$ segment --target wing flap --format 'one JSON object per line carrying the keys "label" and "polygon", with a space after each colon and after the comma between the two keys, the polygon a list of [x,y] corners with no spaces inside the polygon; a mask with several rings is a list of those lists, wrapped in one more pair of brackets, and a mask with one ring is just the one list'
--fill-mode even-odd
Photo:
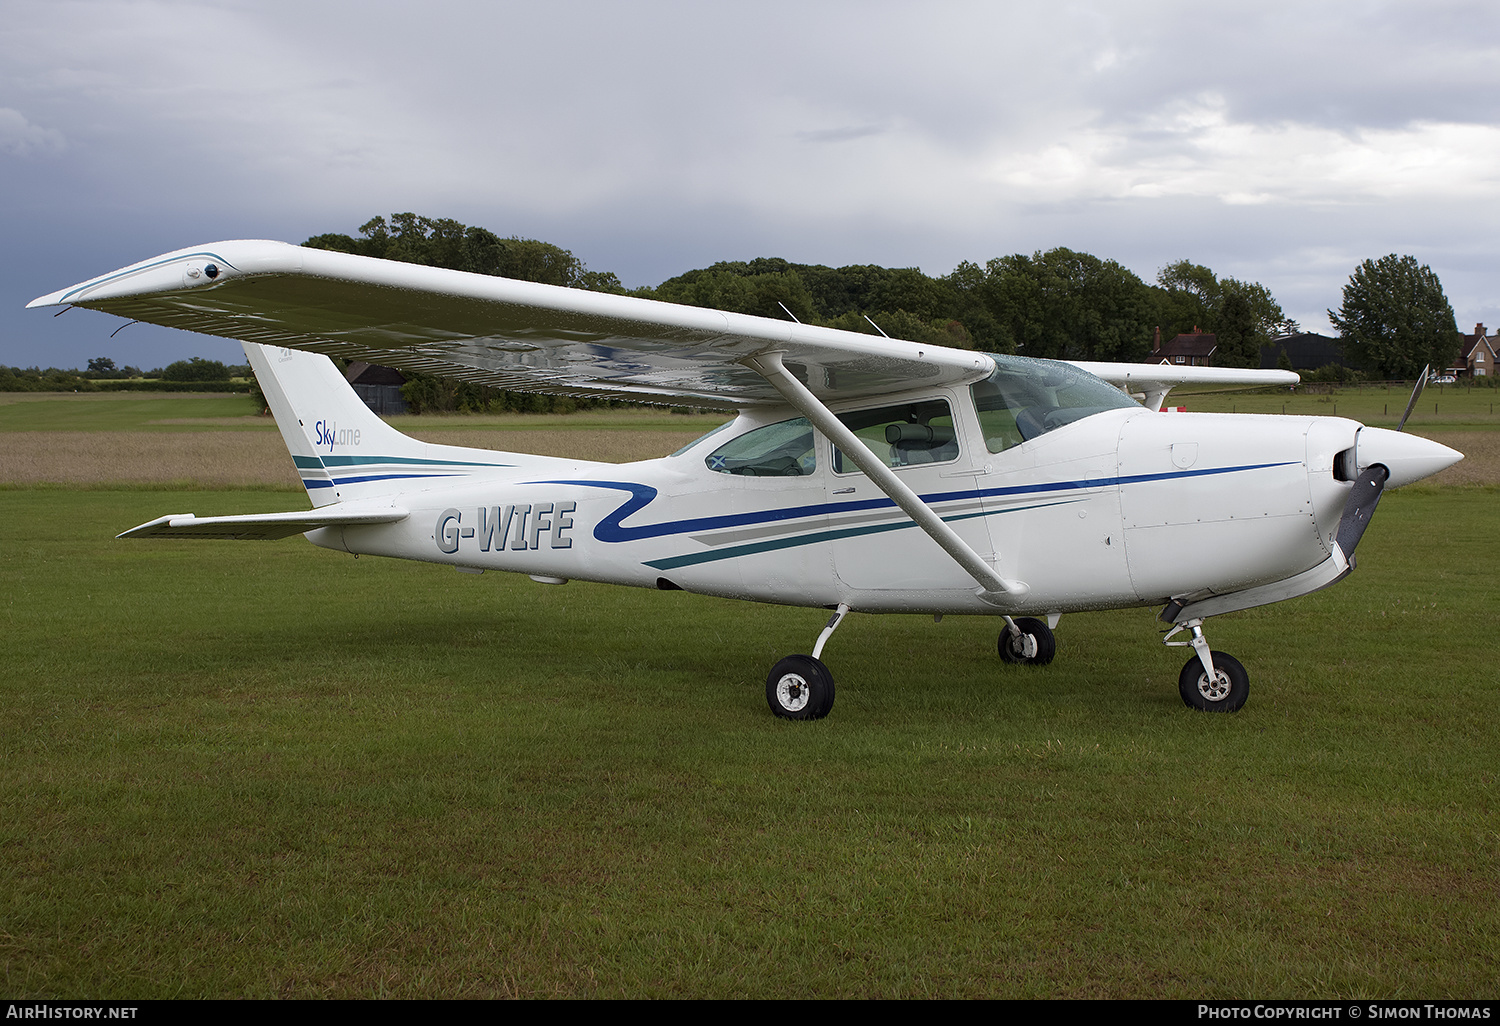
{"label": "wing flap", "polygon": [[302,512],[206,517],[198,517],[192,513],[167,515],[121,533],[118,538],[180,538],[238,540],[276,540],[323,527],[388,524],[407,519],[408,511],[397,506],[370,511],[341,511],[331,508]]}

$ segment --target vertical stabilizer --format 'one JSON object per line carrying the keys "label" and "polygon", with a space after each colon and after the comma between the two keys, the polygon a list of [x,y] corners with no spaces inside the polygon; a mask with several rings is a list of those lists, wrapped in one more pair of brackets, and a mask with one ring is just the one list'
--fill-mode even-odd
{"label": "vertical stabilizer", "polygon": [[396,431],[368,409],[329,358],[322,355],[246,342],[243,347],[314,506],[410,490],[413,485],[428,479],[447,480],[516,467],[515,454],[429,444]]}

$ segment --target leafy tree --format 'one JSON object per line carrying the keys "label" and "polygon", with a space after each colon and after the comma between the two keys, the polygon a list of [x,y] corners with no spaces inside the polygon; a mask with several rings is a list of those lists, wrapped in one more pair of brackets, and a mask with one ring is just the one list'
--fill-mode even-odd
{"label": "leafy tree", "polygon": [[1158,321],[1166,337],[1196,329],[1215,333],[1219,339],[1213,362],[1222,366],[1259,367],[1259,349],[1273,337],[1299,330],[1296,322],[1286,316],[1267,288],[1258,282],[1245,282],[1227,277],[1220,279],[1208,267],[1181,260],[1160,269],[1157,278]]}
{"label": "leafy tree", "polygon": [[194,356],[190,360],[176,361],[161,370],[159,376],[164,381],[212,381],[216,382],[227,381],[231,376],[230,369],[220,361],[208,360]]}
{"label": "leafy tree", "polygon": [[112,358],[104,357],[93,358],[88,360],[87,371],[105,375],[113,374],[116,370],[116,366]]}
{"label": "leafy tree", "polygon": [[941,279],[930,278],[916,268],[891,269],[872,265],[856,265],[834,268],[823,265],[798,264],[779,258],[759,258],[748,261],[725,261],[679,275],[652,289],[637,290],[636,294],[644,297],[775,317],[786,317],[776,303],[779,298],[803,323],[851,325],[851,330],[872,331],[863,316],[869,315],[890,331],[883,321],[901,312],[924,323],[953,320],[953,290]]}
{"label": "leafy tree", "polygon": [[691,271],[663,283],[653,290],[640,290],[637,294],[664,301],[785,320],[787,315],[779,304],[783,304],[800,322],[808,323],[816,318],[812,296],[799,273],[780,260],[778,269],[751,270],[743,264],[718,264],[706,269]]}
{"label": "leafy tree", "polygon": [[313,236],[304,242],[304,246],[562,286],[620,293],[624,291],[616,275],[609,272],[591,272],[569,251],[541,241],[516,237],[504,239],[485,228],[465,225],[452,219],[431,219],[408,212],[373,218],[360,227],[361,239],[334,233]]}
{"label": "leafy tree", "polygon": [[1328,310],[1330,321],[1340,332],[1345,354],[1369,371],[1387,379],[1416,377],[1426,365],[1445,369],[1459,350],[1460,340],[1453,311],[1445,296],[1438,278],[1427,265],[1419,265],[1414,257],[1390,254],[1376,261],[1365,260],[1353,273],[1343,290],[1343,302],[1338,313]]}
{"label": "leafy tree", "polygon": [[1264,332],[1259,328],[1251,302],[1242,292],[1228,292],[1221,300],[1215,327],[1217,346],[1213,354],[1214,365],[1230,367],[1258,367],[1260,363],[1260,344],[1267,340]]}
{"label": "leafy tree", "polygon": [[[1134,361],[1148,353],[1157,310],[1148,286],[1121,264],[1063,248],[1027,256],[1019,254],[988,261],[984,283],[976,286],[998,330],[998,350],[1048,358]],[[965,269],[965,276],[973,280],[973,270]]]}

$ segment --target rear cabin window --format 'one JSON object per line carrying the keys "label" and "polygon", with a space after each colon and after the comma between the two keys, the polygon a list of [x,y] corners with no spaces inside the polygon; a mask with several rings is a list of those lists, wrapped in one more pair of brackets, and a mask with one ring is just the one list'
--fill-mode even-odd
{"label": "rear cabin window", "polygon": [[[958,459],[959,449],[951,409],[945,400],[938,399],[838,414],[838,419],[858,436],[873,453],[891,468],[949,462]],[[834,449],[834,470],[839,473],[858,472],[858,468],[843,452]]]}
{"label": "rear cabin window", "polygon": [[745,476],[804,476],[813,474],[816,468],[814,435],[808,420],[800,417],[751,430],[721,445],[705,459],[706,466],[715,472]]}

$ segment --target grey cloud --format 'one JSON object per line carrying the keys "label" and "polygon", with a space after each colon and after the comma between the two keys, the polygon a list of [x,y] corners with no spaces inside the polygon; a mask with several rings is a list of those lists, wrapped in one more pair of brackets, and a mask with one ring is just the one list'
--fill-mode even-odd
{"label": "grey cloud", "polygon": [[0,153],[22,157],[60,153],[66,145],[62,132],[33,124],[20,112],[11,108],[0,108]]}
{"label": "grey cloud", "polygon": [[887,129],[874,125],[863,125],[828,129],[800,131],[795,134],[800,141],[815,143],[835,143],[855,140],[882,134]]}
{"label": "grey cloud", "polygon": [[[944,273],[959,262],[1063,245],[1119,260],[1143,276],[1182,256],[1267,284],[1295,317],[1336,305],[1340,286],[1359,258],[1414,251],[1443,275],[1461,320],[1495,320],[1500,184],[1465,180],[1466,196],[1445,198],[1417,164],[1404,191],[1360,192],[1357,180],[1339,207],[1297,186],[1289,153],[1266,146],[1223,155],[1214,148],[1245,133],[1311,125],[1309,148],[1418,124],[1461,122],[1498,130],[1500,12],[1485,4],[1095,3],[761,3],[749,8],[677,3],[405,3],[71,4],[10,0],[0,54],[0,145],[15,209],[0,214],[11,251],[0,285],[0,363],[64,363],[96,356],[97,334],[81,314],[52,320],[19,307],[38,294],[167,249],[231,236],[300,239],[322,231],[353,232],[370,215],[411,209],[555,242],[632,284],[647,284],[715,260],[774,255],[820,263],[880,263]],[[1234,207],[1218,195],[1242,187],[1275,194],[1275,203]],[[1221,126],[1173,121],[1184,110],[1220,110]],[[161,362],[120,348],[119,362]],[[1149,190],[1173,174],[1181,190]]]}

